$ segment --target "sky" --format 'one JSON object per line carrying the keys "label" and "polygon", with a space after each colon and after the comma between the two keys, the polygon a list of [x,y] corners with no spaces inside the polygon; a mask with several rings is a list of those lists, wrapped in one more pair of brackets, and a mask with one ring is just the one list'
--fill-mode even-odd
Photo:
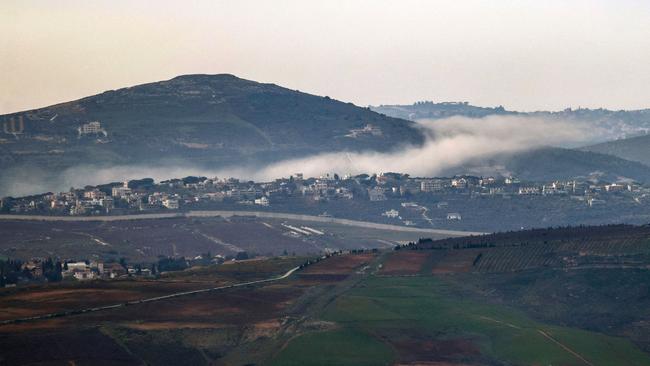
{"label": "sky", "polygon": [[306,0],[238,1],[50,1],[4,0],[0,4],[0,113],[9,113],[69,101],[108,90],[193,73],[231,73],[243,78],[276,84],[361,105],[408,104],[421,100],[464,101],[483,106],[502,105],[509,109],[527,111],[585,107],[619,109],[650,108],[650,0],[537,1],[426,1],[404,0],[310,1]]}

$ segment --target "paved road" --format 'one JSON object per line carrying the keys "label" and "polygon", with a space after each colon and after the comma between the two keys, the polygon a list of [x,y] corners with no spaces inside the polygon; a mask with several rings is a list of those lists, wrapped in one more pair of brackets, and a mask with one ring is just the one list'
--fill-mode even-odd
{"label": "paved road", "polygon": [[191,211],[180,213],[143,214],[135,215],[105,216],[80,217],[76,216],[52,216],[30,215],[0,215],[0,220],[20,220],[43,221],[116,221],[171,218],[184,217],[221,217],[244,216],[254,216],[262,218],[272,218],[303,221],[309,222],[332,223],[349,226],[395,231],[442,235],[452,237],[485,234],[478,232],[408,227],[345,219],[329,217],[285,213],[257,211],[233,211],[211,210],[209,211]]}
{"label": "paved road", "polygon": [[0,321],[0,326],[22,322],[42,320],[54,318],[64,317],[81,314],[120,308],[132,305],[159,301],[196,294],[222,290],[253,285],[270,282],[278,281],[288,277],[300,268],[296,267],[291,269],[284,274],[278,277],[274,277],[267,279],[246,282],[223,286],[174,293],[172,294],[132,301],[116,304],[90,308],[66,311],[44,314],[26,318],[12,319]]}

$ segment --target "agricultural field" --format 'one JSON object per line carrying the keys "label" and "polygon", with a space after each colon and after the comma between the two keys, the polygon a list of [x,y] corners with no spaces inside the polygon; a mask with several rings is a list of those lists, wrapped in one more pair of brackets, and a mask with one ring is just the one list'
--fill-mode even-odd
{"label": "agricultural field", "polygon": [[294,339],[271,361],[271,365],[377,365],[405,364],[448,365],[508,365],[650,365],[650,356],[639,349],[630,341],[593,332],[539,322],[518,310],[500,305],[492,305],[466,299],[451,283],[437,276],[416,277],[369,277],[338,298],[322,314],[322,320],[338,324],[338,329],[309,333]]}
{"label": "agricultural field", "polygon": [[[650,287],[649,232],[648,227],[581,228],[494,234],[455,239],[423,240],[396,248],[347,252],[335,255],[264,257],[165,273],[154,279],[70,282],[0,289],[0,321],[48,313],[102,306],[187,291],[245,283],[241,286],[125,306],[114,309],[39,320],[0,325],[0,364],[96,364],[115,365],[138,364],[174,365],[181,364],[214,365],[410,365],[445,366],[486,365],[622,365],[650,365]],[[343,234],[323,226],[267,220],[268,226],[316,230],[342,241]],[[312,263],[277,282],[248,283],[276,277],[308,261]],[[100,342],[93,353],[88,351],[88,342]]]}
{"label": "agricultural field", "polygon": [[331,251],[366,248],[391,248],[399,243],[418,240],[418,233],[351,227],[329,223],[318,224],[294,221],[248,217],[234,217],[227,219],[217,218],[178,218],[124,221],[57,222],[53,221],[22,221],[0,220],[0,256],[16,259],[28,260],[33,257],[44,257],[80,259],[118,260],[123,257],[132,263],[157,261],[159,256],[187,257],[191,258],[208,252],[214,255],[232,256],[239,252],[245,252],[259,256],[296,255],[310,255]]}
{"label": "agricultural field", "polygon": [[[319,312],[324,303],[331,301],[333,288],[347,282],[346,277],[358,277],[360,268],[374,258],[374,253],[329,258],[334,266],[329,267],[326,260],[314,264],[305,278],[298,273],[285,280],[197,294],[154,302],[132,304],[121,308],[40,320],[0,325],[0,364],[103,364],[110,365],[145,364],[167,365],[190,364],[204,365],[211,364],[237,365],[260,362],[268,358],[285,342],[303,329],[329,329],[330,324],[306,320],[304,315]],[[122,280],[56,284],[0,289],[0,321],[55,312],[101,306],[216,286],[220,286],[276,277],[306,261],[305,256],[244,261],[171,273],[154,280]],[[333,278],[318,278],[325,272]],[[91,348],[89,342],[101,342]]]}

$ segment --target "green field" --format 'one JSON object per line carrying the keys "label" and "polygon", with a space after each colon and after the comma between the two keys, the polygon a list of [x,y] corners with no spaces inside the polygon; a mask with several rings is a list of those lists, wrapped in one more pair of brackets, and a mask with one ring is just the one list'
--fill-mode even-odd
{"label": "green field", "polygon": [[650,365],[650,357],[628,341],[582,330],[539,323],[519,311],[503,306],[486,304],[467,299],[450,283],[439,277],[369,277],[329,305],[322,316],[323,320],[334,322],[340,327],[336,330],[308,333],[293,339],[272,361],[272,365],[324,365],[328,364],[373,365],[390,364],[396,361],[405,362],[428,361],[478,363],[502,362],[518,365]]}

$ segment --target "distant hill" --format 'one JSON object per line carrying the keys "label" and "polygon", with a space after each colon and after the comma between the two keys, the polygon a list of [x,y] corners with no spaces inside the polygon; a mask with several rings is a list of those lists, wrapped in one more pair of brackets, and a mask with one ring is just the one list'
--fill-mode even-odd
{"label": "distant hill", "polygon": [[[454,168],[448,173],[464,173],[468,172],[481,173],[500,172],[504,174],[514,174],[524,179],[536,180],[559,179],[569,179],[575,177],[598,176],[602,179],[613,181],[623,178],[633,179],[639,181],[650,181],[650,136],[644,135],[650,131],[650,109],[627,111],[613,111],[605,109],[566,109],[562,111],[548,111],[524,112],[510,111],[501,106],[493,107],[481,107],[472,105],[466,102],[449,102],[435,103],[428,100],[407,105],[382,105],[370,108],[375,111],[389,116],[416,121],[426,119],[434,120],[457,116],[476,118],[498,115],[510,115],[534,117],[571,122],[587,123],[592,129],[594,140],[590,142],[599,144],[579,149],[553,148],[543,148],[516,154],[490,157]],[[602,143],[598,142],[619,139],[641,134],[642,136]]]}
{"label": "distant hill", "polygon": [[506,111],[502,106],[492,108],[475,106],[471,105],[467,102],[446,102],[436,103],[429,101],[417,102],[411,105],[389,105],[371,106],[371,109],[379,113],[398,118],[407,119],[415,121],[422,119],[437,119],[460,115],[468,117],[477,118],[498,114],[517,114],[517,112]]}
{"label": "distant hill", "polygon": [[650,135],[644,135],[635,137],[602,143],[582,148],[581,150],[612,155],[625,159],[642,163],[650,167]]}
{"label": "distant hill", "polygon": [[510,111],[501,106],[495,107],[481,107],[472,105],[466,102],[446,102],[436,103],[429,101],[415,103],[411,105],[383,105],[371,107],[374,111],[389,116],[417,121],[423,119],[440,119],[455,116],[463,116],[473,118],[479,118],[494,115],[514,115],[536,117],[568,121],[584,122],[593,127],[594,138],[593,143],[626,138],[643,134],[650,132],[650,109],[634,110],[627,111],[623,110],[615,111],[604,109],[588,109],[584,108],[574,109],[568,108],[561,111],[546,111],[526,112]]}
{"label": "distant hill", "polygon": [[639,182],[650,182],[650,167],[637,162],[630,161],[609,155],[584,151],[552,147],[544,147],[536,149],[512,154],[504,154],[469,162],[460,167],[456,167],[445,172],[447,175],[462,174],[486,175],[488,174],[513,175],[523,180],[534,181],[569,180],[575,178],[585,178],[611,182],[631,180]]}
{"label": "distant hill", "polygon": [[[189,166],[214,171],[219,169],[258,166],[286,159],[337,151],[374,151],[389,152],[407,145],[421,145],[426,138],[417,123],[406,119],[439,118],[454,115],[478,117],[494,114],[521,114],[500,108],[475,107],[465,103],[417,103],[411,106],[383,106],[374,109],[381,113],[326,97],[313,95],[275,85],[245,80],[229,74],[213,75],[185,75],[168,80],[109,91],[74,101],[37,109],[0,116],[0,197],[10,194],[24,195],[68,188],[72,184],[86,184],[96,168],[129,167],[151,167],[162,171],[159,176],[184,174],[169,169]],[[589,152],[560,149],[542,149],[513,156],[484,157],[479,161],[454,169],[455,174],[479,166],[498,166],[504,169],[483,170],[486,174],[511,173],[526,179],[557,179],[589,175],[594,172],[613,180],[623,177],[641,181],[650,181],[649,168],[640,164]],[[535,112],[555,118],[601,118],[608,121],[624,121],[619,125],[631,130],[644,128],[640,118],[649,114],[643,112],[614,112],[602,110],[569,110],[561,112]],[[92,167],[81,172],[68,168]]]}
{"label": "distant hill", "polygon": [[264,84],[238,78],[231,74],[214,75],[186,75],[167,80],[110,91],[78,100],[33,110],[0,116],[0,170],[29,167],[38,172],[57,172],[78,164],[109,166],[116,164],[160,163],[170,159],[213,167],[236,166],[249,162],[275,161],[284,158],[335,150],[366,150],[388,151],[399,145],[423,143],[423,136],[414,123],[381,115],[366,108],[269,84]]}
{"label": "distant hill", "polygon": [[505,159],[504,165],[522,179],[542,181],[552,179],[569,179],[579,177],[591,177],[612,182],[629,179],[641,182],[650,182],[650,168],[637,162],[630,161],[609,155],[569,149],[555,148],[543,148],[518,154]]}

